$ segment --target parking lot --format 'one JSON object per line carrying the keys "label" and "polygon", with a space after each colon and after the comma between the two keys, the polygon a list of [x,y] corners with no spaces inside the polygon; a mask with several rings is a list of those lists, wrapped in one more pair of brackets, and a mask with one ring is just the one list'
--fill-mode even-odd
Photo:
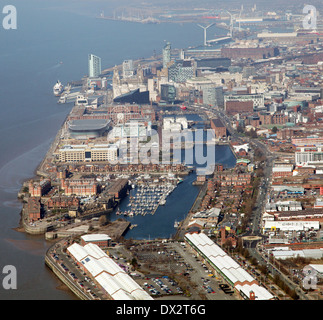
{"label": "parking lot", "polygon": [[202,296],[205,295],[205,298],[209,300],[236,300],[237,296],[231,292],[224,292],[220,287],[220,285],[225,283],[222,279],[212,272],[203,261],[194,254],[190,249],[183,245],[177,242],[172,243],[172,245],[183,258],[188,263],[191,265],[193,270],[190,273],[191,281],[197,285],[197,289],[201,292]]}
{"label": "parking lot", "polygon": [[219,278],[217,278],[207,266],[198,258],[182,243],[169,241],[165,243],[158,241],[144,242],[137,242],[128,248],[132,255],[137,260],[140,265],[139,270],[147,275],[141,280],[136,280],[149,293],[156,298],[164,297],[165,298],[173,296],[179,297],[180,296],[195,300],[205,299],[210,300],[228,300],[237,299],[236,295],[230,290],[225,291],[219,286],[224,282]]}
{"label": "parking lot", "polygon": [[[188,249],[183,243],[173,242],[164,243],[160,241],[136,241],[132,246],[119,245],[109,249],[109,256],[121,267],[145,290],[155,299],[171,300],[176,299],[199,300],[230,300],[237,299],[236,294],[229,288],[221,285],[225,283],[209,270],[207,266]],[[85,293],[91,299],[107,299],[106,295],[69,255],[64,252],[61,247],[57,247],[52,253],[51,257],[55,262],[58,267],[68,280],[79,290]]]}
{"label": "parking lot", "polygon": [[51,255],[52,260],[55,261],[58,268],[65,276],[66,279],[70,281],[77,289],[83,292],[91,299],[100,299],[105,297],[104,293],[97,286],[86,274],[69,255],[62,251],[61,247],[57,247]]}
{"label": "parking lot", "polygon": [[167,276],[164,276],[160,278],[144,278],[145,282],[143,284],[143,288],[149,293],[153,296],[168,295],[180,294],[179,295],[183,294],[183,290],[178,284],[175,280],[172,279]]}

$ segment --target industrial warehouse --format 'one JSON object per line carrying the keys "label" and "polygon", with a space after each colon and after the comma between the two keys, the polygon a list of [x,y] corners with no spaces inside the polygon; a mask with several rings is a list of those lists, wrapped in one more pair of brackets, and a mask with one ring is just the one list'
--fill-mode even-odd
{"label": "industrial warehouse", "polygon": [[214,270],[219,275],[223,277],[243,298],[253,300],[270,300],[274,299],[274,296],[268,292],[265,288],[261,287],[255,279],[236,262],[211,240],[208,236],[201,232],[202,233],[187,233],[185,236],[185,240],[197,254],[201,256]]}
{"label": "industrial warehouse", "polygon": [[153,300],[149,294],[144,290],[96,244],[90,243],[83,246],[75,243],[67,248],[67,250],[79,266],[87,272],[96,283],[105,290],[112,300]]}

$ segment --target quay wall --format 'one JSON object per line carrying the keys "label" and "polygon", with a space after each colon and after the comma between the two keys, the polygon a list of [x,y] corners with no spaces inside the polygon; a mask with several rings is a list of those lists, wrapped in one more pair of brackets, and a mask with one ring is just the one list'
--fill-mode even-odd
{"label": "quay wall", "polygon": [[238,159],[237,155],[231,143],[228,143],[228,145],[230,148],[235,158]]}
{"label": "quay wall", "polygon": [[35,171],[36,175],[40,176],[47,177],[49,176],[47,172],[43,169],[48,160],[52,155],[56,148],[60,140],[60,138],[62,134],[64,126],[68,118],[68,115],[67,115],[64,120],[54,139],[51,144],[46,154],[42,160],[39,164]]}
{"label": "quay wall", "polygon": [[48,230],[48,228],[46,227],[37,227],[29,226],[29,225],[24,223],[24,231],[28,234],[36,235],[45,234]]}
{"label": "quay wall", "polygon": [[185,219],[181,221],[179,226],[174,237],[174,239],[179,240],[183,239],[186,232],[186,229],[190,220],[195,212],[197,211],[200,205],[200,204],[204,197],[207,191],[207,182],[204,182],[202,186],[200,186],[200,190],[189,212],[185,218]]}
{"label": "quay wall", "polygon": [[[38,235],[45,234],[50,231],[52,232],[52,231],[57,234],[63,234],[64,232],[59,229],[55,231],[53,231],[53,226],[44,223],[43,225],[39,226],[32,226],[27,223],[27,219],[24,216],[23,212],[22,211],[22,223],[24,230],[27,234]],[[110,208],[106,210],[92,211],[91,213],[85,214],[78,218],[85,220],[95,217],[99,217],[102,215],[110,213],[113,211],[113,208]],[[69,228],[72,228],[72,225],[69,225]],[[66,235],[67,236],[70,234]]]}
{"label": "quay wall", "polygon": [[27,223],[27,218],[26,220],[24,212],[22,209],[21,216],[21,222],[24,230],[27,234],[38,235],[44,234],[51,229],[51,226],[49,226],[46,224],[45,224],[41,226],[32,226]]}

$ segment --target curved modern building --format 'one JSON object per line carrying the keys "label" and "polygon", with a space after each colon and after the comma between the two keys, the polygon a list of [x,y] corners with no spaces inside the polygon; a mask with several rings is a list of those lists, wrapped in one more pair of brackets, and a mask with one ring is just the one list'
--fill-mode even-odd
{"label": "curved modern building", "polygon": [[72,120],[68,122],[68,126],[70,134],[71,137],[77,139],[83,139],[96,138],[101,136],[108,130],[110,122],[112,122],[110,120],[100,119],[82,119],[80,120]]}
{"label": "curved modern building", "polygon": [[117,98],[114,98],[113,102],[120,103],[129,103],[134,104],[132,103],[141,104],[148,104],[150,103],[149,96],[149,91],[145,91],[141,92],[139,88],[137,89],[136,89],[116,97]]}

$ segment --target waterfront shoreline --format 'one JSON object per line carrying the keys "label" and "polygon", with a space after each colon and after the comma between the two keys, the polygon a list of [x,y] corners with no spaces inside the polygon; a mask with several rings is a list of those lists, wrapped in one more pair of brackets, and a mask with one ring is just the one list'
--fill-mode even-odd
{"label": "waterfront shoreline", "polygon": [[[44,166],[52,161],[53,157],[53,152],[57,147],[60,141],[61,136],[69,116],[69,115],[73,113],[74,106],[66,117],[52,142],[51,143],[49,148],[44,157],[35,170],[35,174],[34,178],[39,179],[40,178],[47,178],[51,176],[45,170]],[[22,228],[24,228],[25,232],[31,234],[44,234],[48,231],[50,231],[49,226],[46,225],[32,226],[27,223],[27,216],[23,206],[21,213]],[[25,180],[18,195],[19,200],[24,203],[22,190],[26,185],[28,181],[34,179],[30,178]],[[144,174],[148,173],[153,176],[160,176],[165,173],[159,172],[151,172],[143,171],[141,172],[136,172],[136,174]],[[184,176],[188,175],[191,171],[191,169],[181,172],[177,172],[177,176]],[[105,214],[112,211],[101,211],[97,213],[98,215]],[[115,174],[125,174],[125,170],[120,172],[112,172]],[[228,143],[221,142],[221,145],[227,145]],[[83,219],[87,216],[82,216]],[[214,142],[211,143],[214,144]]]}
{"label": "waterfront shoreline", "polygon": [[[29,180],[37,179],[50,178],[51,175],[47,172],[45,166],[53,161],[53,154],[57,147],[64,132],[64,127],[66,128],[68,119],[73,113],[77,109],[77,105],[75,103],[74,105],[66,116],[58,131],[54,137],[45,155],[42,160],[37,166],[34,172],[34,177],[25,180],[18,194],[18,197],[23,204],[23,194],[22,190],[26,185]],[[23,207],[21,214],[22,218],[21,218],[23,227],[27,233],[34,234],[44,234],[49,231],[48,227],[43,225],[38,227],[36,226],[31,226],[26,223],[27,219],[27,214]],[[134,61],[134,66],[144,62],[149,65],[160,63],[161,56],[154,56],[156,57],[144,58],[138,59]],[[230,147],[232,154],[236,157],[231,144],[230,141],[222,141],[203,141],[203,145],[209,145],[207,144],[218,145],[227,145]],[[116,65],[115,67],[107,68],[103,70],[101,74],[104,75],[111,71],[115,69],[120,70],[122,69],[122,65]],[[162,175],[165,173],[159,172],[150,172],[145,170],[136,172],[136,174],[143,174],[148,173],[152,175]],[[130,170],[126,171],[114,171],[110,173],[117,174],[129,174],[134,173]],[[189,174],[192,170],[186,170],[182,172],[175,172],[179,176],[185,176]],[[202,111],[202,117],[206,120],[210,121],[209,115]],[[195,108],[191,107],[187,107],[187,112],[198,112]],[[197,181],[193,185],[199,186],[201,183]],[[178,49],[172,49],[177,54],[180,50]],[[101,211],[102,215],[106,212]],[[183,112],[184,116],[187,113]],[[82,165],[87,165],[87,162]],[[181,145],[181,150],[183,147]],[[156,207],[155,211],[158,209]]]}
{"label": "waterfront shoreline", "polygon": [[[133,35],[123,38],[120,42],[118,38],[107,31],[107,41],[101,41],[101,33],[109,30],[111,22],[99,23],[92,19],[88,25],[84,23],[84,17],[62,12],[59,8],[61,4],[57,3],[57,10],[52,10],[50,3],[42,3],[40,8],[34,0],[27,4],[22,4],[19,8],[19,15],[23,20],[25,27],[18,32],[4,32],[3,36],[7,45],[3,48],[3,55],[6,61],[2,68],[4,77],[2,82],[4,91],[8,94],[2,95],[3,106],[10,106],[3,119],[3,150],[7,151],[3,158],[6,163],[18,157],[22,160],[12,166],[14,175],[2,177],[7,181],[2,181],[4,202],[2,212],[3,219],[2,228],[2,237],[30,241],[37,239],[41,243],[46,243],[43,237],[31,236],[23,231],[19,225],[21,217],[21,201],[17,202],[17,195],[20,191],[21,187],[31,179],[38,178],[37,172],[41,166],[44,158],[55,138],[66,116],[64,109],[71,105],[57,105],[56,99],[52,97],[51,87],[59,79],[66,83],[71,78],[79,78],[88,71],[85,65],[88,52],[95,49],[99,55],[103,52],[106,65],[114,66],[114,61],[119,61],[126,58],[132,45],[127,39],[133,40]],[[56,284],[51,273],[43,270],[43,261],[28,250],[17,248],[3,240],[1,250],[4,254],[2,260],[4,264],[14,264],[19,270],[19,288],[14,295],[7,291],[1,293],[3,297],[16,297],[20,299],[38,299],[65,298],[69,300],[70,296],[56,292]],[[136,41],[133,53],[134,57],[149,56],[152,50],[139,47]],[[164,39],[165,31],[160,29],[152,36],[157,39],[152,46],[158,50],[160,39]],[[80,32],[83,36],[91,35],[91,41],[85,44],[78,40]],[[189,40],[181,38],[180,45],[185,46],[195,40],[190,33]],[[170,41],[176,42],[177,35],[183,31],[180,27],[176,35],[176,30],[170,34]],[[40,25],[46,26],[46,34],[44,28],[39,28],[36,23],[26,24],[27,20],[38,21]],[[4,201],[11,200],[19,205],[18,209]],[[128,33],[129,26],[123,25],[119,31]],[[107,43],[112,45],[115,51],[106,50]],[[37,147],[30,158],[27,152]],[[44,36],[52,41],[40,42]],[[63,45],[66,41],[71,44],[68,49]],[[17,92],[19,84],[23,85]],[[103,30],[97,27],[103,25]],[[18,183],[16,177],[19,172]],[[58,64],[60,60],[64,64]]]}

